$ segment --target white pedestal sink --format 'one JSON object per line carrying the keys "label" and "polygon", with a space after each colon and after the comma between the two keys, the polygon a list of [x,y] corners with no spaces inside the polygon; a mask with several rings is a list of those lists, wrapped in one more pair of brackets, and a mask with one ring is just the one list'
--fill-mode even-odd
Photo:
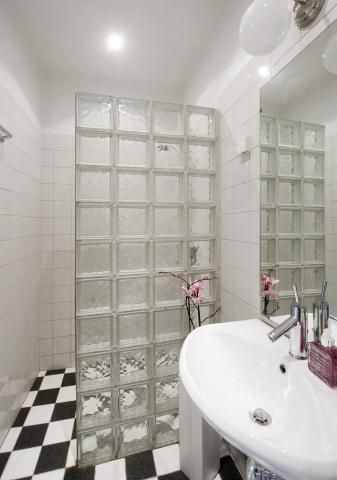
{"label": "white pedestal sink", "polygon": [[[337,391],[329,388],[309,371],[306,360],[295,360],[288,355],[289,341],[285,336],[273,345],[267,337],[270,328],[259,320],[249,320],[201,327],[189,335],[182,348],[180,359],[180,378],[183,388],[181,403],[181,423],[182,427],[181,448],[182,467],[191,480],[204,480],[212,478],[218,464],[216,444],[218,434],[263,466],[287,480],[337,480]],[[271,416],[271,424],[261,426],[252,420],[252,411],[261,408]],[[200,449],[197,455],[194,448],[193,457],[189,459],[187,445]],[[191,465],[199,455],[201,459],[200,466],[191,470]],[[189,398],[197,408],[187,408]],[[205,420],[208,428],[200,427]]]}

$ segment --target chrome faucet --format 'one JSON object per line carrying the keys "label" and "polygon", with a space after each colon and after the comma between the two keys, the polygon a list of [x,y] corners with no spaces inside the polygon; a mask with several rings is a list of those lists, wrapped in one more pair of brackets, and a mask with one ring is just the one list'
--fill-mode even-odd
{"label": "chrome faucet", "polygon": [[295,297],[295,303],[291,306],[290,313],[290,317],[272,330],[268,335],[269,339],[273,342],[277,341],[280,337],[284,335],[289,331],[290,337],[290,348],[289,352],[292,357],[299,359],[306,359],[308,355],[307,349],[308,337],[308,331],[307,312],[305,307],[301,307],[299,300],[298,291],[296,285],[293,285],[293,289]]}

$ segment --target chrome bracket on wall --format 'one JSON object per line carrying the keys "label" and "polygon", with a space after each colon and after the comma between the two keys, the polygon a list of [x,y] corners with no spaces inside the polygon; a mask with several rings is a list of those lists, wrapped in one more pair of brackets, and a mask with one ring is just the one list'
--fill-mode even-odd
{"label": "chrome bracket on wall", "polygon": [[246,480],[283,480],[281,477],[276,474],[273,473],[257,464],[252,458],[248,458],[247,463],[247,471]]}
{"label": "chrome bracket on wall", "polygon": [[320,13],[326,1],[327,0],[294,0],[295,2],[293,9],[294,15],[294,19],[296,24],[300,29],[304,29],[308,27],[313,23]]}
{"label": "chrome bracket on wall", "polygon": [[3,142],[8,139],[12,138],[12,134],[3,127],[0,124],[0,142]]}

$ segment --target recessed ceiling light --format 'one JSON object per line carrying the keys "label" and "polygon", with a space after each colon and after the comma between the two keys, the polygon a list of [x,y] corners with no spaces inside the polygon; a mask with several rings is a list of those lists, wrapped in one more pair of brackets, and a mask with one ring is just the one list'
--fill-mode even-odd
{"label": "recessed ceiling light", "polygon": [[109,49],[115,51],[121,50],[124,44],[123,38],[121,34],[110,34],[107,41]]}
{"label": "recessed ceiling light", "polygon": [[269,67],[265,66],[261,66],[258,70],[259,75],[263,78],[265,78],[269,76],[270,75],[270,71]]}

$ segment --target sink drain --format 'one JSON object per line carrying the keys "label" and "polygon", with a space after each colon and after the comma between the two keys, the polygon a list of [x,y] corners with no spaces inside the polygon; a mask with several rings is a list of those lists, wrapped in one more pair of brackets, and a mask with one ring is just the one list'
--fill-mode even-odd
{"label": "sink drain", "polygon": [[267,412],[263,409],[262,408],[258,408],[258,409],[253,410],[250,414],[251,419],[256,423],[262,426],[266,426],[271,424],[272,423],[272,419],[269,413]]}

